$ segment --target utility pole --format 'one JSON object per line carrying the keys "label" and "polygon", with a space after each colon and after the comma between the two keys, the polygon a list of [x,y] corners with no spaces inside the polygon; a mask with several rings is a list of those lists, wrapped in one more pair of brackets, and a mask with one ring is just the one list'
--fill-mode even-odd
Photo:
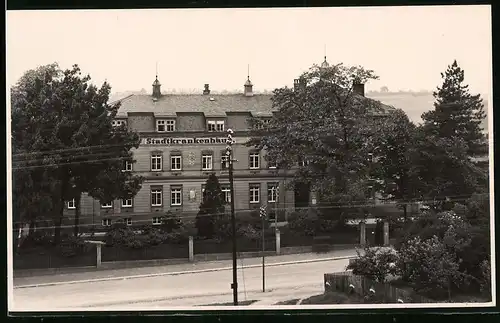
{"label": "utility pole", "polygon": [[279,203],[279,182],[276,183],[276,187],[275,208],[275,231],[279,230],[278,229],[278,221]]}
{"label": "utility pole", "polygon": [[230,287],[233,289],[233,302],[236,307],[238,304],[238,300],[237,277],[237,261],[236,254],[237,256],[236,233],[235,206],[234,205],[234,188],[233,165],[233,159],[232,146],[234,142],[232,137],[233,133],[232,129],[228,129],[227,132],[228,133],[226,150],[227,160],[229,168],[229,172],[230,190],[231,200],[230,204],[231,210],[232,234],[232,242],[233,246],[232,250],[233,270],[233,282]]}
{"label": "utility pole", "polygon": [[265,225],[267,209],[265,204],[260,207],[260,216],[262,220],[262,291],[265,292]]}

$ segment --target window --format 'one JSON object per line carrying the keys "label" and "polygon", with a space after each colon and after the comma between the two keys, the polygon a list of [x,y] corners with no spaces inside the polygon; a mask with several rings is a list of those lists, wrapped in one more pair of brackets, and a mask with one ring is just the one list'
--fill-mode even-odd
{"label": "window", "polygon": [[151,191],[151,206],[162,206],[162,188],[152,188]]}
{"label": "window", "polygon": [[160,217],[153,217],[152,220],[152,224],[155,225],[161,225],[162,223],[162,218]]}
{"label": "window", "polygon": [[162,154],[157,152],[158,153],[153,153],[151,156],[151,170],[154,171],[161,171],[162,169]]}
{"label": "window", "polygon": [[75,199],[71,199],[73,200],[67,202],[67,208],[70,209],[75,209],[76,207],[75,203]]}
{"label": "window", "polygon": [[174,132],[175,130],[175,120],[167,120],[165,121],[166,127],[166,132]]}
{"label": "window", "polygon": [[224,132],[224,121],[217,121],[216,124],[216,131],[219,132]]}
{"label": "window", "polygon": [[122,207],[132,207],[133,200],[131,199],[123,199],[122,202]]}
{"label": "window", "polygon": [[175,120],[157,120],[156,122],[157,128],[157,132],[174,132],[175,130]]}
{"label": "window", "polygon": [[182,204],[182,188],[178,187],[172,187],[171,190],[171,206],[181,206]]}
{"label": "window", "polygon": [[127,226],[133,225],[132,224],[132,218],[125,218],[124,220],[126,221],[124,221]]}
{"label": "window", "polygon": [[113,203],[111,202],[107,203],[105,203],[101,204],[101,207],[104,208],[111,208],[113,207]]}
{"label": "window", "polygon": [[171,157],[171,170],[181,170],[182,168],[182,156],[178,155],[174,155],[172,156]]}
{"label": "window", "polygon": [[271,169],[276,169],[277,167],[277,162],[274,160],[268,159],[268,168]]}
{"label": "window", "polygon": [[268,202],[276,202],[278,198],[278,183],[268,183]]}
{"label": "window", "polygon": [[202,170],[212,170],[213,164],[213,159],[212,154],[209,154],[207,153],[202,155]]}
{"label": "window", "polygon": [[215,132],[216,130],[216,122],[214,121],[208,121],[208,126],[207,128],[209,132]]}
{"label": "window", "polygon": [[132,171],[132,162],[130,161],[124,161],[124,163],[122,171]]}
{"label": "window", "polygon": [[126,125],[126,121],[124,120],[113,120],[112,122],[112,126],[114,127],[118,127],[124,125]]}
{"label": "window", "polygon": [[207,128],[209,132],[224,132],[225,125],[225,121],[222,120],[218,121],[211,120],[207,122]]}
{"label": "window", "polygon": [[250,203],[259,203],[260,199],[259,198],[260,192],[260,188],[258,184],[250,184]]}
{"label": "window", "polygon": [[102,219],[102,226],[108,227],[111,226],[111,219]]}
{"label": "window", "polygon": [[257,153],[253,152],[255,153],[251,153],[249,157],[249,168],[252,169],[258,169],[259,167],[259,153]]}
{"label": "window", "polygon": [[225,186],[221,186],[223,187],[221,189],[223,193],[225,198],[225,202],[230,203],[231,201],[231,193],[229,185]]}
{"label": "window", "polygon": [[157,120],[156,122],[157,132],[165,132],[166,130],[165,120]]}

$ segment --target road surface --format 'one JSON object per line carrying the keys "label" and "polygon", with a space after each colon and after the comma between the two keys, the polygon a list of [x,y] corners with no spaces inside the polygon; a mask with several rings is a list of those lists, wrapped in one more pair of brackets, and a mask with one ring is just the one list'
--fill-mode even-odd
{"label": "road surface", "polygon": [[[157,309],[168,310],[168,307],[205,305],[228,302],[232,302],[232,291],[230,287],[232,280],[232,270],[221,270],[221,271],[159,276],[139,278],[67,284],[26,288],[14,288],[13,293],[13,300],[10,311],[61,311],[84,310],[152,310]],[[348,263],[347,259],[276,266],[266,268],[266,287],[268,292],[262,294],[262,268],[247,268],[238,270],[238,278],[239,300],[252,299],[261,301],[270,305],[283,300],[305,297],[323,292],[323,273],[344,271]]]}

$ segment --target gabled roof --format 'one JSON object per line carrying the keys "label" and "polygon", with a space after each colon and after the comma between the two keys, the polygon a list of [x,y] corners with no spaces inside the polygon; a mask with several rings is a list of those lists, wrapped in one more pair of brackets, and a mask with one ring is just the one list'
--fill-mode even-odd
{"label": "gabled roof", "polygon": [[151,95],[131,95],[121,100],[121,105],[117,117],[126,116],[128,112],[152,112],[156,115],[175,115],[178,113],[202,113],[208,117],[217,117],[226,116],[226,112],[241,112],[256,113],[260,115],[272,115],[272,109],[271,94],[255,94],[252,96],[245,96],[242,94],[214,95],[190,94],[166,94],[154,102]]}
{"label": "gabled roof", "polygon": [[[122,118],[127,117],[128,112],[152,112],[157,116],[174,117],[179,113],[202,113],[207,117],[225,117],[227,112],[244,112],[252,114],[255,117],[271,117],[276,109],[272,109],[272,94],[255,94],[252,96],[246,96],[242,94],[216,94],[212,95],[194,94],[167,94],[154,101],[152,96],[148,94],[133,94],[112,103],[122,102],[116,118]],[[379,107],[380,111],[375,112],[376,115],[390,113],[394,108],[372,99],[359,96],[360,101],[364,100],[373,106]]]}

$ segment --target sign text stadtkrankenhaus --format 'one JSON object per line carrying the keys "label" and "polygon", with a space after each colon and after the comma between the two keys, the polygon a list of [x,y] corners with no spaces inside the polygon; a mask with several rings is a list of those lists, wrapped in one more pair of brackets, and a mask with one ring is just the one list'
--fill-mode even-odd
{"label": "sign text stadtkrankenhaus", "polygon": [[167,137],[163,138],[142,138],[142,144],[147,145],[173,145],[206,144],[226,144],[227,137],[211,137],[189,138],[174,138]]}

